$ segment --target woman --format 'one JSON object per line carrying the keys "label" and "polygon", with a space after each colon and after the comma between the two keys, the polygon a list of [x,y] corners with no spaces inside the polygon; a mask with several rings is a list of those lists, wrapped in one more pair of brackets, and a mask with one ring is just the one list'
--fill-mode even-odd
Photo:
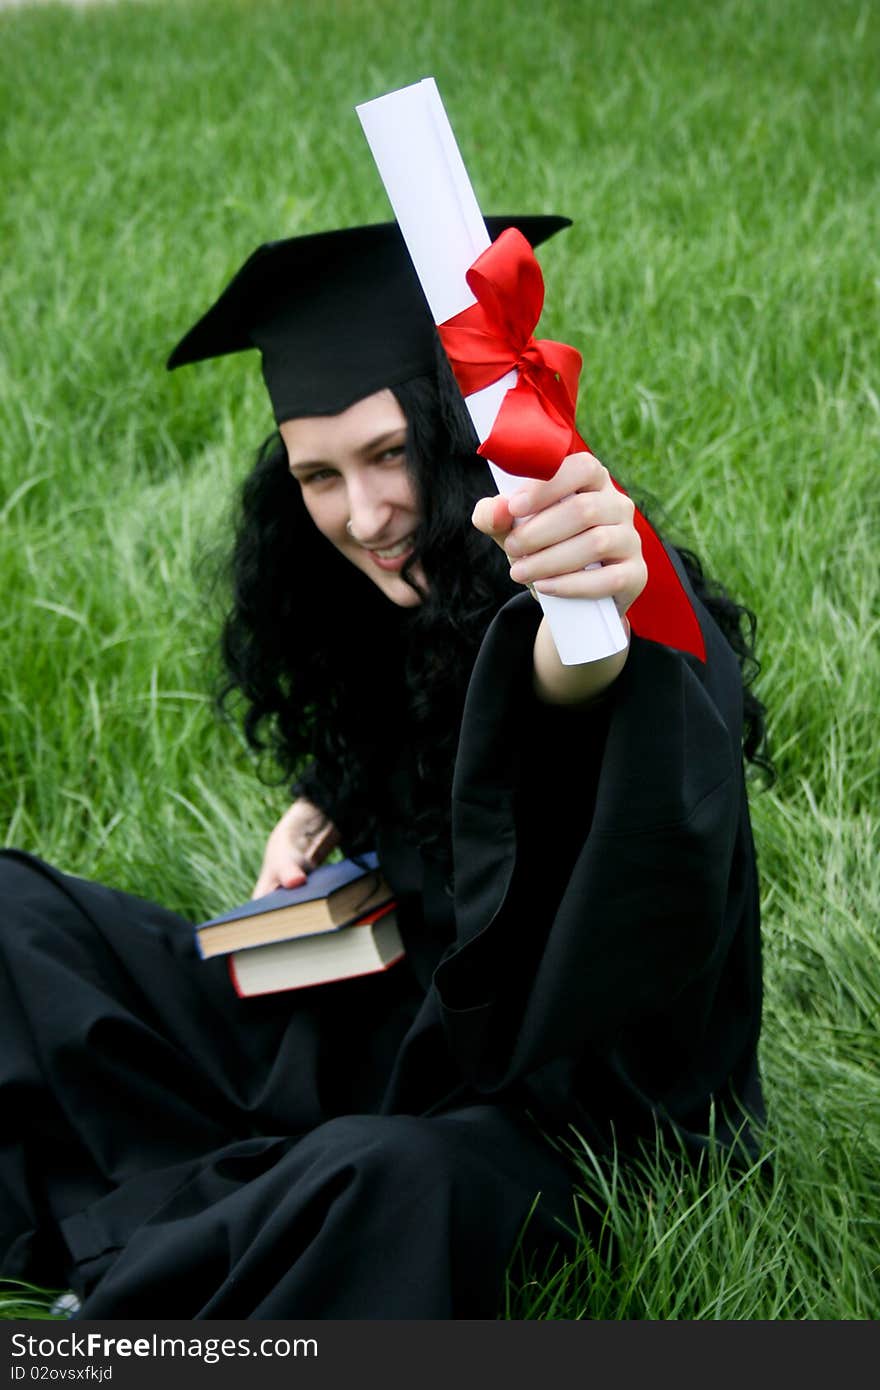
{"label": "woman", "polygon": [[[755,1052],[761,1017],[756,876],[744,786],[741,609],[707,591],[696,564],[674,556],[667,576],[698,627],[699,655],[677,649],[635,623],[663,567],[643,563],[644,524],[588,451],[573,451],[550,481],[526,480],[512,499],[486,497],[487,475],[394,225],[302,237],[260,248],[170,357],[169,366],[257,346],[278,426],[246,484],[233,564],[234,602],[223,634],[227,693],[242,696],[247,735],[300,777],[292,805],[270,835],[255,894],[298,881],[338,842],[349,853],[375,846],[397,899],[406,957],[386,974],[249,1000],[235,998],[222,961],[196,959],[191,926],[158,906],[67,877],[21,852],[4,856],[7,1103],[29,1096],[28,1131],[6,1160],[5,1274],[68,1281],[83,1299],[82,1317],[493,1317],[506,1264],[526,1222],[526,1249],[544,1256],[575,1226],[567,1161],[548,1137],[574,1128],[597,1152],[632,1151],[664,1126],[696,1153],[710,1142],[749,1144],[746,1121],[762,1114]],[[622,653],[581,667],[563,666],[528,584],[538,592],[612,597],[637,630]],[[534,245],[566,223],[561,219],[515,219]],[[746,753],[756,754],[761,709],[749,694]]]}

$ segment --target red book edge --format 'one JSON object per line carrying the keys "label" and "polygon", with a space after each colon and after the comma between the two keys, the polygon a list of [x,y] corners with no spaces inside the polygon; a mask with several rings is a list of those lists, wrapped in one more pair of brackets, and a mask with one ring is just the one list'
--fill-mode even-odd
{"label": "red book edge", "polygon": [[[315,986],[293,985],[284,985],[272,990],[262,990],[254,994],[246,994],[240,989],[234,959],[236,951],[227,954],[227,965],[229,976],[237,997],[241,999],[259,998],[269,994],[292,991],[301,988],[310,988]],[[392,901],[382,905],[347,926],[367,925],[378,920],[397,907],[396,902]],[[374,973],[383,973],[403,957],[406,953],[402,951],[395,956],[389,959],[381,969],[376,971],[360,972],[330,978],[319,982],[323,985]]]}

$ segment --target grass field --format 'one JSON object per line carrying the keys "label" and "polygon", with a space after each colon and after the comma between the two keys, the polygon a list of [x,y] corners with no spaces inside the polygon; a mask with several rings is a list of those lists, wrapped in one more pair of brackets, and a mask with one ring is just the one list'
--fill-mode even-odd
{"label": "grass field", "polygon": [[[166,374],[165,355],[256,243],[299,232],[386,218],[388,209],[353,106],[429,73],[436,76],[484,211],[566,212],[576,225],[541,252],[548,293],[542,333],[576,343],[586,357],[579,420],[595,451],[636,491],[660,500],[667,534],[691,546],[759,616],[760,692],[770,709],[777,784],[752,796],[765,911],[766,1007],[762,1052],[775,1176],[770,1183],[715,1168],[693,1181],[660,1152],[638,1173],[584,1173],[592,1201],[607,1202],[621,1260],[613,1273],[587,1245],[579,1263],[511,1291],[507,1315],[532,1318],[871,1319],[880,1316],[880,869],[878,865],[878,469],[880,386],[877,372],[880,12],[867,0],[678,0],[510,0],[269,2],[172,0],[68,9],[48,4],[0,12],[2,366],[0,370],[0,741],[0,817],[4,842],[201,917],[247,895],[284,791],[259,782],[239,734],[213,719],[210,692],[221,595],[213,581],[237,481],[271,422],[255,363],[240,357]],[[27,1291],[9,1290],[6,1316],[21,1316]]]}

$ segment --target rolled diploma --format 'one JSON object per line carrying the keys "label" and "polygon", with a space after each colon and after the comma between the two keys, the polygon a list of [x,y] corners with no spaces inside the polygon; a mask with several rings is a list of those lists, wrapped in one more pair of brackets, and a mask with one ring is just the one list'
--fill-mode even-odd
{"label": "rolled diploma", "polygon": [[[357,113],[436,324],[441,324],[476,301],[465,279],[467,270],[491,241],[434,79],[429,78],[357,106]],[[625,648],[627,638],[613,598],[577,599],[537,594],[562,663],[576,665],[603,658]],[[506,391],[516,383],[516,371],[464,399],[481,444],[489,436]],[[508,474],[490,461],[488,465],[499,491],[508,496],[523,486],[523,478]]]}

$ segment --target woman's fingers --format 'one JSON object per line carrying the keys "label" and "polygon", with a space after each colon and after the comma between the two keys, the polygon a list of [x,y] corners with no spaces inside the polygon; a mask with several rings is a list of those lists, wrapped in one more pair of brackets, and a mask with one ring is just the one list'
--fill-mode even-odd
{"label": "woman's fingers", "polygon": [[[505,545],[508,556],[513,560],[529,555],[572,538],[586,534],[596,528],[631,524],[634,511],[631,501],[610,485],[601,491],[587,491],[571,493],[520,522],[508,536]],[[604,558],[596,554],[595,559]]]}
{"label": "woman's fingers", "polygon": [[527,517],[549,506],[574,492],[583,491],[597,491],[604,487],[612,486],[607,469],[592,455],[586,452],[568,456],[552,478],[547,481],[529,480],[508,497],[507,501],[511,516],[515,519]]}
{"label": "woman's fingers", "polygon": [[292,860],[285,862],[274,861],[264,864],[252,894],[252,898],[258,898],[281,887],[286,888],[294,888],[306,882],[307,874],[299,864]]}
{"label": "woman's fingers", "polygon": [[530,583],[579,570],[594,564],[609,564],[626,560],[636,555],[638,537],[634,535],[633,529],[625,524],[602,524],[578,533],[558,543],[546,546],[515,561],[511,569],[511,577],[519,583]]}
{"label": "woman's fingers", "polygon": [[304,870],[298,864],[292,864],[285,866],[274,866],[262,872],[253,891],[252,898],[258,898],[279,888],[292,888],[300,886],[306,882],[307,876]]}
{"label": "woman's fingers", "polygon": [[528,480],[509,497],[482,498],[473,513],[474,524],[504,549],[511,563],[511,578],[542,593],[570,597],[613,597],[622,614],[643,589],[647,579],[640,539],[634,525],[635,508],[630,499],[616,488],[606,468],[589,452],[569,456],[551,481]]}
{"label": "woman's fingers", "polygon": [[538,593],[562,597],[601,598],[612,597],[622,617],[644,588],[647,580],[647,569],[641,554],[633,558],[558,575],[550,579],[536,581],[534,586]]}
{"label": "woman's fingers", "polygon": [[303,796],[294,801],[275,826],[268,839],[260,872],[252,894],[255,899],[280,887],[293,888],[305,882],[309,872],[316,867],[339,842],[339,833],[327,816]]}
{"label": "woman's fingers", "polygon": [[279,875],[279,886],[287,888],[291,888],[302,885],[307,879],[307,874],[303,867],[298,863],[292,861],[281,868]]}
{"label": "woman's fingers", "polygon": [[472,522],[479,531],[495,540],[503,549],[505,540],[513,524],[513,518],[509,510],[507,499],[499,495],[481,498],[477,503],[472,514]]}
{"label": "woman's fingers", "polygon": [[516,562],[511,571],[512,577],[519,582],[533,584],[538,593],[565,597],[614,598],[622,615],[645,587],[647,571],[642,555],[640,540],[631,524],[597,526],[562,543],[547,548]]}
{"label": "woman's fingers", "polygon": [[323,862],[331,851],[339,845],[341,838],[339,831],[329,820],[325,820],[318,832],[309,841],[304,849],[302,864],[308,869],[316,868]]}

